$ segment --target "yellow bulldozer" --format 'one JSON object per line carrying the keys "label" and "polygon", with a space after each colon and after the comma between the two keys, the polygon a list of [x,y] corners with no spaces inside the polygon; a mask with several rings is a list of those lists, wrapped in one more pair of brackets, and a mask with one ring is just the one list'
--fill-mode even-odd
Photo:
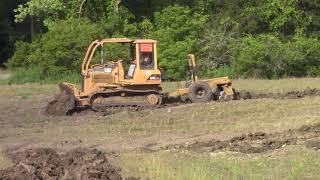
{"label": "yellow bulldozer", "polygon": [[[78,90],[75,84],[65,83],[59,84],[61,93],[53,101],[49,103],[47,110],[62,115],[81,107],[89,107],[95,111],[103,111],[109,108],[121,107],[157,107],[161,105],[163,96],[175,97],[187,95],[191,102],[207,102],[213,100],[213,90],[218,94],[218,100],[232,98],[234,94],[231,83],[231,80],[227,77],[222,77],[205,80],[198,80],[195,71],[195,58],[193,54],[188,55],[189,59],[189,67],[191,75],[191,80],[187,88],[178,89],[173,92],[163,94],[161,85],[164,75],[158,66],[157,49],[157,41],[149,39],[141,39],[133,40],[126,38],[108,38],[110,39],[97,40],[91,43],[82,62],[81,71],[83,81],[81,90]],[[100,62],[96,64],[93,63],[94,56],[99,49],[110,43],[128,44],[130,55],[130,59],[120,59],[105,61],[103,57],[103,51],[101,51],[102,57]],[[127,68],[123,67],[125,63]]]}

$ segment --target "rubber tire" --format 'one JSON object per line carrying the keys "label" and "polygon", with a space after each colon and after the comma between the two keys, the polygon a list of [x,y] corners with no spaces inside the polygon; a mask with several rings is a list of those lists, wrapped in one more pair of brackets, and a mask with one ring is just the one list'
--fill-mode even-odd
{"label": "rubber tire", "polygon": [[[191,101],[191,102],[196,103],[210,102],[212,100],[212,96],[213,94],[211,89],[209,85],[205,82],[201,81],[198,81],[194,83],[189,87],[188,94],[188,96]],[[202,97],[201,98],[197,97],[197,92],[199,89],[203,89],[205,93],[206,94]]]}

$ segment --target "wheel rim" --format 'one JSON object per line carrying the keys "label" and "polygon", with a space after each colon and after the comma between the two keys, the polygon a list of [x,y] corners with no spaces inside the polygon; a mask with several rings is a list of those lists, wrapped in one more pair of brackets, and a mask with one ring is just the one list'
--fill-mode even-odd
{"label": "wheel rim", "polygon": [[205,97],[206,93],[205,89],[202,88],[198,88],[195,93],[197,98],[199,98],[200,99]]}
{"label": "wheel rim", "polygon": [[153,105],[157,105],[159,101],[159,97],[158,96],[154,94],[151,94],[147,96],[147,100],[149,104]]}
{"label": "wheel rim", "polygon": [[233,96],[227,95],[225,91],[221,91],[218,96],[218,100],[221,101],[229,101],[233,99]]}
{"label": "wheel rim", "polygon": [[91,102],[91,106],[94,111],[102,111],[106,110],[105,106],[104,105],[104,98],[101,96],[96,96],[96,98],[95,96]]}
{"label": "wheel rim", "polygon": [[222,92],[219,92],[218,99],[219,101],[224,100],[225,100],[225,95],[226,95],[224,91],[220,91]]}

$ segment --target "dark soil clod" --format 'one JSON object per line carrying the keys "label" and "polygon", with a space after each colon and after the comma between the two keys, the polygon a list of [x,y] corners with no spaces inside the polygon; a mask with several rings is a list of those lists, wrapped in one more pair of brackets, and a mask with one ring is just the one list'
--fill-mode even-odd
{"label": "dark soil clod", "polygon": [[59,84],[60,92],[60,94],[57,94],[52,101],[48,103],[47,108],[46,106],[45,111],[47,115],[58,116],[71,115],[72,113],[71,111],[75,110],[76,104],[76,100],[72,89],[66,85],[64,84]]}
{"label": "dark soil clod", "polygon": [[312,139],[314,140],[310,140],[305,143],[306,147],[310,149],[319,150],[320,150],[320,139]]}
{"label": "dark soil clod", "polygon": [[58,154],[54,149],[46,148],[40,148],[36,149],[29,149],[25,151],[17,152],[13,154],[9,154],[12,158],[14,165],[4,170],[0,170],[0,179],[3,180],[26,179],[39,180],[49,179],[53,180],[64,179],[95,179],[118,180],[122,179],[120,173],[120,169],[111,164],[105,153],[102,152],[95,149],[94,150],[82,149],[76,149],[71,151],[64,154]]}

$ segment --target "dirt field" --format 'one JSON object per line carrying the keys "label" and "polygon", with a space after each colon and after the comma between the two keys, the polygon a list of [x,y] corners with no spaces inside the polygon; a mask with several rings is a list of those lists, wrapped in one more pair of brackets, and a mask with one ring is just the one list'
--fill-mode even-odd
{"label": "dirt field", "polygon": [[[65,159],[78,149],[83,147],[83,152],[91,157],[98,152],[104,154],[101,162],[105,163],[87,167],[87,169],[102,168],[120,174],[123,178],[130,177],[137,177],[155,179],[282,179],[319,179],[320,157],[320,92],[320,79],[285,79],[283,80],[236,80],[234,84],[235,88],[243,93],[242,97],[247,97],[246,91],[250,92],[250,99],[219,103],[214,102],[205,104],[186,104],[136,112],[128,111],[106,116],[92,112],[88,110],[76,113],[72,116],[62,116],[56,117],[44,115],[44,108],[57,91],[57,87],[53,85],[39,85],[35,84],[15,85],[0,85],[0,169],[8,174],[16,172],[25,164],[30,171],[37,175],[38,171],[32,171],[33,167],[29,162],[33,159],[24,158],[20,159],[14,157],[24,157],[31,150],[43,158],[34,161],[41,163],[50,155],[58,159],[53,167],[57,167],[57,177],[65,176],[66,171],[74,177],[88,177],[86,173],[78,175],[82,165],[65,165]],[[180,83],[167,83],[164,88],[168,91],[177,87]],[[45,166],[40,174],[49,174]],[[101,176],[106,173],[98,171]]]}

